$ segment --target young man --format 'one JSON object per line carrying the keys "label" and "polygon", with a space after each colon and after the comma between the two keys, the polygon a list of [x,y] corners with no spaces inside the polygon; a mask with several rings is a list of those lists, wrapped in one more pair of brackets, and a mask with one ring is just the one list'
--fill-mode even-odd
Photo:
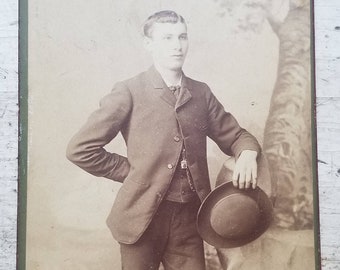
{"label": "young man", "polygon": [[[107,222],[114,237],[120,244],[123,269],[139,270],[158,269],[160,261],[166,269],[205,269],[203,244],[196,228],[196,215],[201,202],[210,191],[206,151],[206,140],[207,136],[216,142],[222,151],[237,158],[233,179],[234,185],[240,188],[256,187],[257,164],[255,159],[261,150],[255,138],[239,126],[233,116],[225,111],[206,84],[190,79],[183,73],[182,68],[188,49],[187,27],[183,17],[172,11],[161,11],[149,17],[144,25],[145,46],[152,56],[154,64],[149,70],[130,79],[116,84],[112,92],[102,99],[99,109],[93,113],[79,132],[73,137],[68,146],[67,157],[78,166],[94,175],[108,178],[123,183],[118,193]],[[119,132],[123,134],[127,147],[127,157],[107,152],[104,148]]]}

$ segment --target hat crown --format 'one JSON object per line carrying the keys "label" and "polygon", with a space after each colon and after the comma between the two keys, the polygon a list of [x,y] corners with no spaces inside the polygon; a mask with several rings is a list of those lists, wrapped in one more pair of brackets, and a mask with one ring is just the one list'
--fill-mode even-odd
{"label": "hat crown", "polygon": [[227,197],[223,198],[217,202],[211,211],[211,216],[210,218],[211,226],[219,236],[230,239],[238,239],[246,237],[253,233],[255,228],[257,227],[258,221],[260,215],[260,211],[258,206],[256,202],[251,198],[243,194],[232,194]]}
{"label": "hat crown", "polygon": [[233,186],[233,182],[226,182],[214,189],[204,200],[199,210],[197,218],[197,225],[198,231],[202,237],[208,244],[221,248],[230,248],[244,245],[256,239],[264,233],[271,223],[273,210],[272,203],[266,194],[258,186],[254,189],[241,190]]}

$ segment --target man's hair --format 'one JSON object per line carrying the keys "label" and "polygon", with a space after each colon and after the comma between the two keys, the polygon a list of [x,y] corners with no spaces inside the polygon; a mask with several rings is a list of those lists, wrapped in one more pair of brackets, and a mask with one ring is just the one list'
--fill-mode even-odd
{"label": "man's hair", "polygon": [[152,31],[154,23],[171,23],[175,24],[179,22],[184,23],[185,25],[185,21],[183,17],[175,12],[175,11],[168,10],[165,10],[157,12],[150,16],[148,18],[144,23],[142,28],[143,34],[146,37],[152,38]]}

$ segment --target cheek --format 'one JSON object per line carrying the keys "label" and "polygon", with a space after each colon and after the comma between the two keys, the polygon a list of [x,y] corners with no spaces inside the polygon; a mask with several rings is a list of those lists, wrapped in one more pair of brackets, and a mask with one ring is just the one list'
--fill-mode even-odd
{"label": "cheek", "polygon": [[162,58],[166,55],[164,46],[162,45],[158,46],[158,48],[154,51],[154,55],[158,58]]}
{"label": "cheek", "polygon": [[188,50],[189,46],[187,42],[183,44],[182,47],[183,52],[186,54]]}

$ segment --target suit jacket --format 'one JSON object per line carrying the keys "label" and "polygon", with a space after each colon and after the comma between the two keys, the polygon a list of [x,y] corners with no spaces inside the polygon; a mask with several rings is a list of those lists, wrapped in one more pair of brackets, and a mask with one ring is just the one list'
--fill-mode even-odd
{"label": "suit jacket", "polygon": [[[225,110],[206,84],[190,79],[183,74],[181,92],[177,100],[167,87],[160,75],[152,66],[149,70],[125,81],[117,83],[112,92],[101,100],[100,108],[91,115],[87,122],[71,140],[68,146],[67,153],[68,159],[91,174],[108,178],[123,183],[118,193],[107,221],[108,226],[117,241],[128,244],[136,242],[146,229],[168,189],[184,144],[186,149],[188,166],[191,173],[198,196],[202,201],[211,190],[208,173],[206,149],[206,140],[207,136],[217,143],[221,150],[228,155],[238,156],[245,149],[261,151],[255,138],[245,130],[241,128],[233,116]],[[119,132],[122,134],[127,146],[127,157],[107,152],[104,148]]]}

